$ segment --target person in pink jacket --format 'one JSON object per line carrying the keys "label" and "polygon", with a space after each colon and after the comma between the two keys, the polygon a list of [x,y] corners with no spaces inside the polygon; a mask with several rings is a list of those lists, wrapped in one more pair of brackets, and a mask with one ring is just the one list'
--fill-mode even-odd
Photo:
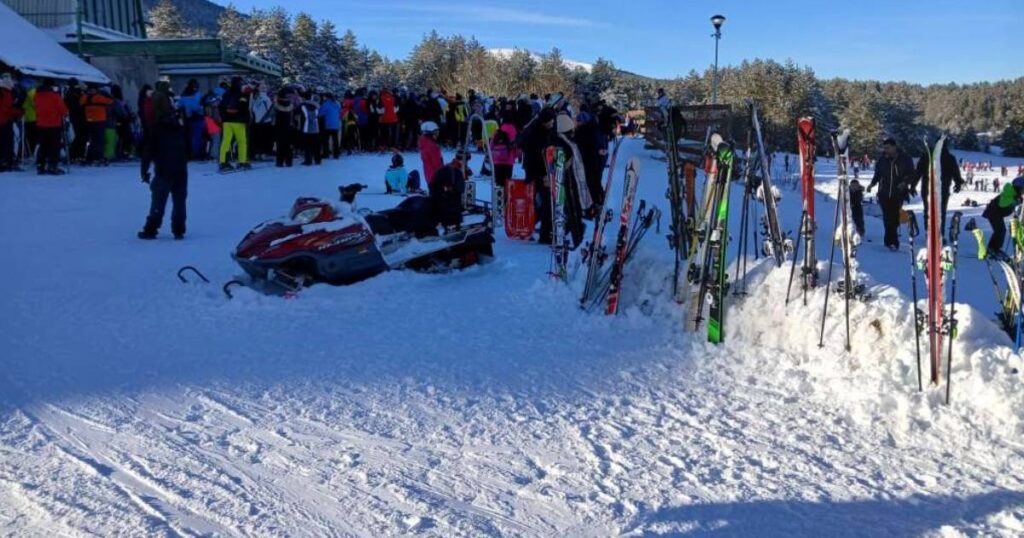
{"label": "person in pink jacket", "polygon": [[423,166],[424,176],[429,186],[436,172],[444,165],[440,147],[437,142],[436,138],[438,134],[439,128],[435,122],[428,121],[421,124],[421,136],[419,140],[419,150]]}
{"label": "person in pink jacket", "polygon": [[513,166],[517,159],[518,155],[518,151],[513,144],[507,131],[502,128],[495,132],[494,136],[491,142],[491,154],[493,158],[495,175],[494,176],[496,185],[500,186],[504,186],[507,180],[512,178],[512,174]]}

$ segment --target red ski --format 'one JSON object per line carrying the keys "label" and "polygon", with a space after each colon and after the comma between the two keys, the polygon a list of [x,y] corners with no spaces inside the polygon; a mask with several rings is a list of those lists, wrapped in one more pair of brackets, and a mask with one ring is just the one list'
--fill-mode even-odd
{"label": "red ski", "polygon": [[617,236],[614,263],[611,269],[610,284],[606,314],[613,315],[617,313],[624,266],[626,261],[629,239],[629,226],[633,200],[635,196],[639,177],[639,161],[635,158],[631,158],[627,165],[623,189],[623,196],[620,214],[620,225]]}
{"label": "red ski", "polygon": [[924,266],[928,291],[928,324],[931,366],[931,380],[933,384],[939,384],[941,375],[944,306],[943,299],[943,242],[941,232],[942,225],[941,218],[941,156],[946,137],[942,136],[932,150],[925,139],[925,145],[930,164],[927,191],[928,195],[927,206],[927,235],[926,256]]}
{"label": "red ski", "polygon": [[817,281],[817,262],[815,246],[815,177],[814,173],[816,149],[815,124],[813,117],[803,117],[798,120],[798,144],[800,155],[802,196],[804,217],[801,228],[801,233],[804,239],[805,247],[802,272],[804,289],[816,286]]}

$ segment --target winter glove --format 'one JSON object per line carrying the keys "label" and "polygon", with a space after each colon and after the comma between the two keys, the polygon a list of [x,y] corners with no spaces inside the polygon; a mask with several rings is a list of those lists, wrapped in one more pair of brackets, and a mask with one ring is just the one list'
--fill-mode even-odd
{"label": "winter glove", "polygon": [[866,192],[870,193],[874,187],[874,185],[870,184],[866,187]]}
{"label": "winter glove", "polygon": [[151,175],[148,171],[146,172],[142,172],[141,177],[141,179],[142,183],[149,184],[151,179]]}

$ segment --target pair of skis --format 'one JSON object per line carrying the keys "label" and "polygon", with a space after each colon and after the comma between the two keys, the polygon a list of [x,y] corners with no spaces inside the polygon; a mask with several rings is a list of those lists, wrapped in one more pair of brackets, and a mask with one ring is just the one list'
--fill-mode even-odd
{"label": "pair of skis", "polygon": [[[641,201],[632,226],[630,220],[639,180],[639,161],[635,158],[631,158],[626,166],[618,232],[616,236],[614,254],[612,265],[603,272],[601,268],[606,259],[603,236],[607,223],[611,221],[612,215],[611,209],[602,209],[602,213],[597,216],[593,238],[585,254],[588,267],[583,293],[580,299],[580,308],[591,309],[604,302],[606,315],[615,315],[618,310],[625,265],[631,258],[638,244],[652,224],[661,214],[655,207],[645,212],[645,202]],[[607,207],[614,170],[614,153],[612,165],[609,173],[604,206]]]}
{"label": "pair of skis", "polygon": [[[954,212],[950,222],[948,245],[944,245],[942,235],[943,221],[941,209],[942,193],[942,167],[941,158],[947,137],[942,136],[932,148],[925,139],[926,156],[929,160],[927,183],[924,187],[927,195],[926,247],[916,256],[917,267],[925,273],[927,292],[927,309],[925,323],[921,323],[916,304],[916,276],[913,283],[915,299],[915,318],[918,330],[927,332],[929,347],[930,382],[934,385],[939,385],[941,381],[943,357],[944,350],[946,354],[946,387],[945,402],[949,404],[951,389],[952,341],[957,335],[956,302],[958,253],[961,212]],[[948,317],[944,297],[947,274],[949,278],[950,295]],[[920,338],[917,342],[919,389],[923,389],[920,361]],[[910,214],[911,242],[917,234],[916,218]]]}
{"label": "pair of skis", "polygon": [[[831,139],[837,167],[837,182],[838,188],[829,263],[826,282],[831,283],[834,267],[836,248],[840,246],[844,270],[843,278],[836,286],[836,291],[843,294],[845,310],[845,350],[851,351],[850,310],[850,299],[858,296],[864,297],[863,285],[858,282],[855,257],[860,238],[852,222],[850,202],[849,179],[847,173],[847,167],[849,160],[849,146],[850,130],[846,129],[841,133],[832,131]],[[819,347],[824,347],[824,334],[829,302],[831,294],[826,292],[825,296],[820,328]]]}
{"label": "pair of skis", "polygon": [[[1002,328],[1014,342],[1016,352],[1020,350],[1024,333],[1024,305],[1021,297],[1024,286],[1024,238],[1024,227],[1021,223],[1022,210],[1019,206],[1011,217],[1010,224],[1010,234],[1014,252],[1010,258],[1003,257],[994,260],[988,255],[983,231],[978,228],[974,219],[970,218],[963,229],[973,234],[978,244],[978,257],[985,261],[1000,310],[996,314]],[[993,266],[998,267],[1006,283],[1005,291],[1000,288]]]}
{"label": "pair of skis", "polygon": [[587,305],[597,283],[599,270],[606,260],[608,255],[604,245],[604,231],[608,223],[612,221],[613,213],[610,202],[610,196],[617,156],[623,137],[616,137],[609,162],[607,179],[604,189],[604,196],[600,210],[595,215],[595,224],[591,240],[582,252],[583,260],[587,265],[587,271],[583,290],[580,300],[581,308]]}
{"label": "pair of skis", "polygon": [[712,211],[702,231],[703,239],[696,257],[688,265],[687,279],[690,285],[689,298],[690,303],[686,326],[688,330],[699,331],[704,318],[704,310],[707,305],[708,342],[719,343],[725,340],[725,307],[724,302],[728,287],[726,268],[726,248],[728,240],[729,190],[734,159],[734,152],[731,144],[723,140],[720,135],[714,134],[710,142],[715,158],[714,179],[710,181],[707,187],[710,195],[708,204]]}
{"label": "pair of skis", "polygon": [[776,202],[776,195],[777,191],[772,182],[768,153],[764,143],[756,103],[752,100],[747,100],[747,104],[750,111],[761,168],[762,175],[761,182],[761,194],[764,205],[764,214],[762,218],[762,227],[764,238],[763,252],[767,256],[773,257],[779,267],[783,265],[786,253],[793,248],[788,243],[782,230]]}
{"label": "pair of skis", "polygon": [[[668,237],[669,245],[674,255],[674,269],[672,287],[672,295],[678,300],[682,298],[681,292],[682,286],[680,279],[682,272],[682,261],[687,255],[689,231],[687,227],[687,215],[684,209],[684,196],[692,198],[692,193],[685,191],[680,179],[680,165],[678,157],[678,141],[681,125],[677,125],[677,119],[681,124],[682,118],[677,118],[678,109],[671,107],[666,107],[661,110],[665,123],[665,149],[668,171],[668,187],[666,195],[669,201],[671,222]],[[695,175],[695,169],[691,164],[683,173]],[[687,183],[691,183],[691,175],[686,175]]]}
{"label": "pair of skis", "polygon": [[815,127],[814,119],[810,117],[804,117],[797,120],[797,133],[800,162],[802,202],[802,212],[787,291],[786,304],[789,303],[792,284],[799,257],[800,245],[804,245],[804,255],[801,268],[801,280],[803,292],[803,305],[807,305],[807,290],[816,286],[818,277],[815,244],[815,236],[816,228],[814,206],[814,167],[816,150]]}

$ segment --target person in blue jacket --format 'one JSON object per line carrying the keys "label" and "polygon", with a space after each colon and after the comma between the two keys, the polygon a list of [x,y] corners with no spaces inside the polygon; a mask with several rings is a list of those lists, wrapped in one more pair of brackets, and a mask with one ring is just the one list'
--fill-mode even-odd
{"label": "person in blue jacket", "polygon": [[190,159],[197,160],[205,157],[205,142],[204,138],[205,122],[202,103],[202,96],[199,90],[199,82],[194,78],[189,80],[178,101],[178,107],[184,122],[188,143],[187,147]]}
{"label": "person in blue jacket", "polygon": [[341,127],[341,106],[333,93],[328,92],[323,95],[318,114],[322,122],[323,128],[321,131],[321,151],[324,158],[332,157],[336,159],[340,158],[341,148],[339,135]]}

